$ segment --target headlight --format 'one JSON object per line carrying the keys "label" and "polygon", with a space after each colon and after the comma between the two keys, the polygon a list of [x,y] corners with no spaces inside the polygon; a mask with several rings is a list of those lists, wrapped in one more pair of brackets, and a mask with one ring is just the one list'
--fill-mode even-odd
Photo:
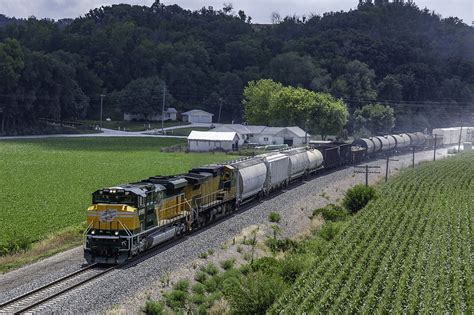
{"label": "headlight", "polygon": [[118,236],[119,234],[118,230],[117,232],[116,230],[115,235]]}
{"label": "headlight", "polygon": [[92,230],[91,233],[93,236],[95,234],[95,230]]}

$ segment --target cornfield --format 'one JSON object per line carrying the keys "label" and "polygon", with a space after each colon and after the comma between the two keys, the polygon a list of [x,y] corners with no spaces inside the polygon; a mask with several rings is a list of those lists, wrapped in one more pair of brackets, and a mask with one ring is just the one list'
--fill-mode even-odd
{"label": "cornfield", "polygon": [[474,154],[464,154],[445,160],[421,165],[414,170],[405,172],[382,187],[379,198],[356,216],[334,240],[320,257],[273,306],[271,313],[299,314],[304,313],[473,313],[473,279],[474,253],[472,248],[474,209]]}

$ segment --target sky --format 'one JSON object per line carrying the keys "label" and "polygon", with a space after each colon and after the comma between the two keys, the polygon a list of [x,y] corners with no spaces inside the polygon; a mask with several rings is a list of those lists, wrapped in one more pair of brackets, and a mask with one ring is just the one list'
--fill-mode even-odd
{"label": "sky", "polygon": [[[251,16],[254,23],[270,23],[272,12],[278,12],[282,17],[295,14],[299,16],[313,13],[321,15],[325,12],[342,10],[346,11],[357,6],[359,0],[203,0],[161,0],[165,4],[177,4],[186,9],[198,9],[204,6],[212,6],[216,9],[222,8],[225,1],[233,4],[235,11],[242,9]],[[26,17],[34,15],[38,18],[51,18],[55,19],[66,18],[74,18],[85,14],[91,9],[105,5],[120,3],[138,4],[150,6],[155,0],[0,0],[0,13],[7,16]],[[474,21],[474,0],[414,0],[420,8],[428,7],[444,17],[456,16],[462,19],[469,25]]]}

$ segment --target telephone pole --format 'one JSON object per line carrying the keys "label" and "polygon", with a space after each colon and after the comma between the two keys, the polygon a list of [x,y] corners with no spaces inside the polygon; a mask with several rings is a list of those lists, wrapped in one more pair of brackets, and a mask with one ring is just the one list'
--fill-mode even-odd
{"label": "telephone pole", "polygon": [[164,115],[165,109],[166,93],[166,87],[164,83],[163,85],[163,93],[162,110],[162,119],[161,124],[162,134],[164,134]]}
{"label": "telephone pole", "polygon": [[389,162],[392,161],[400,161],[398,160],[392,159],[391,160],[389,155],[387,155],[386,162],[386,167],[385,178],[385,182],[389,181],[388,180],[389,166]]}
{"label": "telephone pole", "polygon": [[220,123],[221,115],[222,108],[223,102],[222,98],[219,98],[219,108],[218,119],[218,123]]}
{"label": "telephone pole", "polygon": [[102,94],[100,96],[100,130],[102,130],[103,118],[103,99],[105,96],[106,95]]}
{"label": "telephone pole", "polygon": [[369,183],[369,174],[380,174],[380,171],[369,171],[372,169],[380,169],[380,166],[372,166],[367,165],[363,166],[354,166],[357,170],[354,171],[355,174],[364,174],[365,172],[365,186],[367,187]]}
{"label": "telephone pole", "polygon": [[436,157],[437,141],[437,134],[435,134],[434,137],[434,150],[433,161],[436,161]]}
{"label": "telephone pole", "polygon": [[462,137],[463,123],[462,121],[461,123],[461,127],[459,137],[458,148],[458,152],[460,152],[460,149]]}

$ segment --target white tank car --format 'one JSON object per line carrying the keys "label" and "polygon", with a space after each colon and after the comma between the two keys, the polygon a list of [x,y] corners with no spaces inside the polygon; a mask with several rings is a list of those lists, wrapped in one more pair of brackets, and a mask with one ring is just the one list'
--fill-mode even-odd
{"label": "white tank car", "polygon": [[296,148],[292,149],[281,152],[288,156],[290,160],[289,172],[290,176],[290,180],[297,178],[305,174],[309,165],[309,161],[307,153],[305,148]]}
{"label": "white tank car", "polygon": [[396,149],[402,149],[407,147],[410,146],[410,139],[408,135],[406,134],[402,134],[398,135],[392,135],[396,141]]}
{"label": "white tank car", "polygon": [[382,144],[381,140],[380,140],[376,137],[370,137],[372,138],[368,138],[373,142],[374,146],[374,148],[373,153],[376,154],[374,153],[379,153],[382,149]]}
{"label": "white tank car", "polygon": [[309,163],[308,168],[308,172],[313,172],[317,170],[322,167],[324,161],[323,160],[323,156],[321,152],[319,150],[315,149],[310,149],[312,150],[307,150],[306,152],[308,156]]}

